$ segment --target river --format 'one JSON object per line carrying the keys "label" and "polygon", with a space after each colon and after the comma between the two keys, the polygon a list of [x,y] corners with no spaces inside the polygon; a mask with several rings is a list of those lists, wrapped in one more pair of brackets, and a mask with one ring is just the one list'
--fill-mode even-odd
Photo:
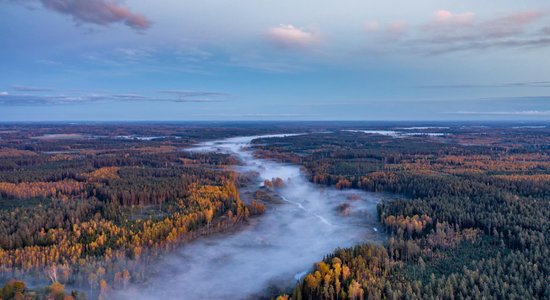
{"label": "river", "polygon": [[[253,171],[259,173],[258,186],[263,184],[264,179],[281,178],[285,181],[284,187],[276,190],[282,203],[268,205],[265,214],[252,220],[249,224],[233,232],[213,235],[195,240],[166,256],[154,267],[159,270],[158,275],[151,279],[146,286],[135,286],[115,295],[117,299],[147,300],[160,299],[245,299],[258,298],[269,286],[290,287],[326,255],[338,247],[344,247],[367,241],[381,241],[385,237],[377,230],[376,207],[382,195],[354,190],[342,191],[310,183],[300,171],[300,166],[256,158],[249,147],[254,138],[282,136],[278,135],[239,137],[203,143],[189,151],[215,151],[229,153],[238,157],[244,163],[235,170],[241,172]],[[343,203],[349,203],[349,214],[343,215],[336,208]]]}

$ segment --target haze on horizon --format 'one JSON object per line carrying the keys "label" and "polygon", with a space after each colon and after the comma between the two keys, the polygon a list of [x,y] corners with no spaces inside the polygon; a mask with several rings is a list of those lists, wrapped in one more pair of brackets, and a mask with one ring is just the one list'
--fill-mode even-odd
{"label": "haze on horizon", "polygon": [[391,1],[351,0],[343,2],[282,0],[277,2],[173,0],[154,1],[136,0],[0,0],[0,121],[170,120],[175,121],[202,120],[513,120],[550,121],[550,5],[535,0],[467,1]]}

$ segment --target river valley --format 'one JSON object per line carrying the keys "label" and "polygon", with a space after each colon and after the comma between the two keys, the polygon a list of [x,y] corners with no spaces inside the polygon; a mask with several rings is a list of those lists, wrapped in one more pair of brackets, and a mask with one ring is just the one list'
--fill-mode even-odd
{"label": "river valley", "polygon": [[[145,286],[135,286],[116,294],[117,299],[147,300],[158,299],[247,299],[261,297],[269,287],[283,288],[290,287],[326,255],[338,247],[344,247],[367,241],[382,241],[385,235],[379,231],[376,216],[376,206],[382,195],[355,190],[338,190],[310,183],[300,171],[300,166],[256,158],[249,146],[253,139],[267,136],[253,136],[232,138],[204,143],[188,151],[215,151],[229,153],[239,158],[243,164],[234,168],[239,172],[255,172],[259,175],[256,184],[261,187],[265,179],[280,178],[284,180],[284,187],[275,190],[282,203],[269,205],[264,215],[254,219],[248,224],[236,231],[203,237],[191,242],[163,258],[157,265],[157,275]],[[345,215],[337,208],[345,203],[348,208]]]}

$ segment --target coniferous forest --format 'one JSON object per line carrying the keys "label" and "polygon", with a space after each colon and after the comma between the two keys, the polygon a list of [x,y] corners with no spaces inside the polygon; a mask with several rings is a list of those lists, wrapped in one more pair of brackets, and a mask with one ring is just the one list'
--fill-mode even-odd
{"label": "coniferous forest", "polygon": [[464,128],[437,138],[428,138],[424,135],[398,138],[382,135],[347,132],[291,137],[258,141],[258,148],[262,155],[303,165],[311,181],[323,185],[332,185],[339,189],[360,189],[401,194],[405,198],[381,203],[378,207],[378,215],[388,234],[388,242],[376,245],[367,243],[350,248],[338,249],[316,264],[314,270],[298,283],[292,292],[281,295],[280,299],[550,299],[550,142],[549,130]]}
{"label": "coniferous forest", "polygon": [[[253,139],[250,151],[258,158],[299,166],[308,180],[318,186],[343,191],[361,190],[386,195],[376,208],[377,222],[385,237],[382,242],[366,240],[354,246],[335,249],[319,259],[294,285],[280,285],[275,289],[266,288],[259,298],[305,299],[550,299],[550,128],[496,123],[481,127],[466,123],[407,128],[408,124],[336,123],[308,123],[208,124],[147,124],[43,125],[8,124],[0,126],[0,264],[3,287],[0,292],[1,299],[112,299],[117,291],[147,283],[155,274],[150,267],[172,252],[205,236],[230,235],[283,203],[276,195],[277,189],[285,189],[285,178],[274,178],[257,185],[255,175],[240,172],[241,159],[229,153],[187,151],[198,143],[232,137],[284,133],[299,133],[298,135]],[[354,208],[347,204],[338,208],[343,211]]]}

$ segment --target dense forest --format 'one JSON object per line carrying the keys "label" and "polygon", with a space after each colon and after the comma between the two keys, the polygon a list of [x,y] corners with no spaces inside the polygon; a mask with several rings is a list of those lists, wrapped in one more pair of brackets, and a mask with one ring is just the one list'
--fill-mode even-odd
{"label": "dense forest", "polygon": [[[276,133],[311,133],[278,138],[255,139],[254,148],[256,156],[301,165],[308,179],[317,184],[342,189],[358,189],[400,195],[378,204],[378,218],[389,238],[382,244],[366,243],[328,253],[291,289],[281,292],[279,299],[550,299],[550,129],[497,124],[486,127],[452,124],[447,127],[402,127],[407,125],[332,123],[216,124],[144,124],[0,125],[0,265],[0,299],[108,299],[111,291],[146,282],[151,273],[149,266],[165,254],[199,236],[237,228],[255,215],[266,212],[263,202],[265,191],[257,190],[250,199],[242,199],[240,191],[251,179],[236,173],[237,158],[221,153],[191,152],[184,150],[199,142],[227,137]],[[265,187],[276,189],[284,184],[280,178],[264,182]]]}
{"label": "dense forest", "polygon": [[445,129],[445,134],[436,136],[424,134],[397,137],[381,134],[343,131],[263,140],[256,140],[259,155],[303,165],[311,181],[341,189],[352,188],[401,194],[405,198],[382,202],[378,208],[379,217],[390,237],[384,245],[365,244],[350,248],[336,250],[314,266],[314,270],[298,283],[291,293],[280,295],[279,299],[480,299],[550,299],[550,130],[536,128],[471,128]]}
{"label": "dense forest", "polygon": [[200,141],[237,135],[270,131],[265,129],[216,128],[212,127],[200,128],[176,126],[28,126],[5,125],[0,135],[0,277],[5,283],[0,299],[47,298],[62,299],[107,298],[110,290],[145,281],[149,275],[147,266],[159,256],[198,236],[230,229],[247,220],[251,215],[263,213],[264,209],[260,202],[253,201],[245,205],[237,191],[243,180],[230,168],[239,162],[227,154],[190,152],[183,150]]}

